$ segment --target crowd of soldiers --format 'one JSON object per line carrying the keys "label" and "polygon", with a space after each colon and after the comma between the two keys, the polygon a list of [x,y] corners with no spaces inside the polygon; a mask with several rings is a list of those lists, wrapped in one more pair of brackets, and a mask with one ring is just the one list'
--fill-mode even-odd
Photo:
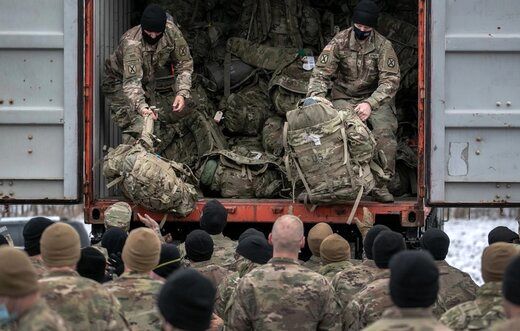
{"label": "crowd of soldiers", "polygon": [[[303,224],[297,216],[283,215],[276,220],[268,237],[256,228],[249,228],[234,241],[223,235],[227,222],[227,210],[216,199],[205,204],[198,229],[191,231],[182,245],[171,243],[171,236],[163,236],[156,221],[147,216],[139,216],[144,225],[129,231],[132,214],[130,206],[121,201],[106,210],[105,232],[100,243],[80,249],[79,232],[65,222],[53,222],[43,217],[32,218],[23,229],[24,249],[14,248],[0,235],[0,330],[186,330],[190,331],[221,330],[516,330],[520,321],[520,247],[518,234],[504,227],[497,227],[489,233],[489,244],[482,253],[481,267],[484,284],[479,288],[467,274],[449,265],[445,260],[451,240],[443,231],[433,228],[426,231],[420,239],[420,249],[407,248],[403,235],[381,224],[375,225],[369,210],[364,210],[364,218],[355,222],[363,238],[364,260],[354,259],[349,242],[324,222],[314,225],[305,239]],[[306,261],[300,261],[299,254],[306,244],[313,255]]]}

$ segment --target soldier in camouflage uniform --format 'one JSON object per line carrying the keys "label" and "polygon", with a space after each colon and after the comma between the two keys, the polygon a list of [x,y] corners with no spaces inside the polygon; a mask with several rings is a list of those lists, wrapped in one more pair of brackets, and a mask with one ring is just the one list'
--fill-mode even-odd
{"label": "soldier in camouflage uniform", "polygon": [[228,330],[341,330],[341,321],[339,313],[339,304],[336,300],[333,289],[326,278],[300,265],[298,261],[298,252],[305,244],[303,224],[297,217],[290,215],[284,215],[277,220],[273,226],[272,232],[269,236],[269,241],[274,248],[273,257],[266,265],[258,267],[246,275],[240,280],[231,300],[227,324]]}
{"label": "soldier in camouflage uniform", "polygon": [[31,261],[39,277],[42,277],[46,270],[43,261],[41,257],[40,245],[40,241],[42,234],[47,227],[51,226],[54,222],[44,217],[35,217],[30,220],[25,224],[23,229],[24,245],[24,251],[28,254]]}
{"label": "soldier in camouflage uniform", "polygon": [[494,324],[492,328],[493,331],[511,331],[517,329],[520,324],[520,257],[516,257],[508,266],[504,275],[502,291],[503,293],[503,304],[506,315],[508,319],[507,321]]}
{"label": "soldier in camouflage uniform", "polygon": [[508,243],[495,243],[485,248],[482,255],[482,277],[485,283],[482,287],[477,290],[476,299],[471,301],[460,304],[452,308],[442,315],[440,321],[444,324],[456,331],[467,330],[485,330],[489,329],[491,325],[506,318],[502,304],[502,279],[507,266],[514,258],[520,255],[520,246]]}
{"label": "soldier in camouflage uniform", "polygon": [[[127,31],[121,38],[119,46],[105,63],[105,75],[103,83],[103,91],[107,97],[113,121],[123,130],[123,142],[128,144],[133,142],[141,134],[143,125],[143,116],[150,115],[160,120],[154,133],[166,144],[168,143],[165,130],[162,124],[174,121],[177,114],[184,109],[185,99],[190,98],[191,78],[193,70],[193,63],[188,46],[179,29],[174,23],[168,20],[165,11],[158,6],[152,4],[147,7],[143,13],[141,20],[141,24]],[[150,107],[158,105],[157,99],[159,90],[168,93],[172,92],[171,107],[161,107],[158,115]]]}
{"label": "soldier in camouflage uniform", "polygon": [[333,234],[332,228],[326,223],[318,223],[311,228],[308,233],[307,240],[308,247],[312,254],[308,261],[306,261],[303,265],[308,268],[316,272],[322,267],[322,263],[320,253],[320,247],[323,240],[328,236]]}
{"label": "soldier in camouflage uniform", "polygon": [[320,254],[323,266],[319,269],[319,273],[331,280],[338,273],[342,271],[351,269],[354,265],[350,262],[351,254],[350,246],[347,240],[346,240],[338,234],[332,234],[323,240],[320,246]]}
{"label": "soldier in camouflage uniform", "polygon": [[42,258],[48,271],[39,282],[41,293],[51,308],[60,314],[71,330],[85,331],[108,330],[130,330],[123,313],[119,301],[100,284],[90,279],[81,277],[75,270],[77,264],[80,258],[80,239],[78,234],[71,226],[64,223],[56,223],[46,229],[41,237],[41,248]]}
{"label": "soldier in camouflage uniform", "polygon": [[349,303],[344,302],[343,313],[343,330],[359,330],[377,321],[382,315],[385,310],[394,306],[390,297],[389,288],[390,279],[389,260],[396,254],[406,249],[404,239],[401,234],[390,231],[382,231],[374,241],[373,250],[374,261],[380,272],[375,276],[375,280],[366,285],[364,289],[353,296]]}
{"label": "soldier in camouflage uniform", "polygon": [[371,331],[388,331],[393,330],[424,331],[449,331],[450,329],[438,322],[432,314],[432,306],[436,300],[439,288],[439,272],[431,256],[424,252],[410,251],[405,251],[397,254],[392,260],[390,264],[390,270],[391,274],[389,286],[392,301],[396,307],[391,308],[385,311],[381,319],[363,330]]}
{"label": "soldier in camouflage uniform", "polygon": [[38,275],[29,258],[25,253],[17,249],[6,246],[0,247],[0,280],[0,330],[5,331],[66,331],[67,329],[64,321],[57,313],[50,309],[44,300],[40,298],[38,286]]}
{"label": "soldier in camouflage uniform", "polygon": [[476,292],[478,287],[468,274],[461,271],[451,266],[445,261],[449,248],[450,240],[446,233],[438,229],[430,229],[425,232],[421,238],[421,247],[431,253],[439,270],[440,276],[439,280],[440,286],[438,298],[433,310],[435,317],[440,318],[444,312],[461,303],[474,300],[476,296]]}
{"label": "soldier in camouflage uniform", "polygon": [[104,285],[121,303],[131,327],[140,330],[158,330],[161,326],[160,316],[156,306],[156,298],[163,283],[160,281],[152,279],[150,274],[154,268],[158,265],[160,254],[161,245],[160,241],[152,230],[145,228],[139,228],[132,231],[127,240],[123,249],[122,257],[125,267],[125,272],[118,278]]}
{"label": "soldier in camouflage uniform", "polygon": [[[309,83],[307,96],[314,96],[325,97],[332,86],[332,98],[336,109],[357,113],[360,119],[367,122],[371,125],[377,141],[377,150],[383,150],[387,161],[384,170],[386,176],[379,176],[377,188],[372,191],[375,199],[381,202],[393,202],[393,197],[386,187],[386,182],[394,173],[397,144],[396,138],[397,122],[395,115],[394,97],[399,87],[400,75],[398,59],[390,41],[389,41],[372,28],[376,26],[379,10],[376,4],[369,0],[363,0],[356,7],[353,17],[354,26],[338,33],[323,50],[318,60]],[[332,84],[331,79],[337,75],[336,79]]]}

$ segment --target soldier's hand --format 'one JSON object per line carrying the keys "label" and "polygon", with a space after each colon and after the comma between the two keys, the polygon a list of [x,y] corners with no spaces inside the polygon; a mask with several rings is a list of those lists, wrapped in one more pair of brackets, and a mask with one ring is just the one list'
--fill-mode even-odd
{"label": "soldier's hand", "polygon": [[222,330],[224,326],[224,322],[220,317],[213,313],[211,322],[210,327],[208,330],[209,331],[217,331]]}
{"label": "soldier's hand", "polygon": [[185,100],[183,96],[177,95],[174,100],[174,102],[172,108],[173,112],[180,112],[184,109],[185,105]]}
{"label": "soldier's hand", "polygon": [[368,208],[364,207],[363,208],[363,220],[359,220],[358,217],[354,218],[355,222],[355,223],[361,234],[364,239],[365,237],[368,232],[373,226],[374,222],[374,218],[373,215]]}
{"label": "soldier's hand", "polygon": [[362,121],[365,121],[370,117],[372,109],[369,103],[364,102],[359,104],[358,104],[355,109],[355,111],[359,117]]}
{"label": "soldier's hand", "polygon": [[159,229],[159,227],[158,223],[149,216],[150,215],[144,214],[144,216],[139,213],[138,214],[138,219],[147,227],[154,230]]}
{"label": "soldier's hand", "polygon": [[150,116],[153,118],[151,119],[157,120],[157,114],[152,110],[148,108],[145,108],[140,111],[142,112],[140,112],[143,117]]}

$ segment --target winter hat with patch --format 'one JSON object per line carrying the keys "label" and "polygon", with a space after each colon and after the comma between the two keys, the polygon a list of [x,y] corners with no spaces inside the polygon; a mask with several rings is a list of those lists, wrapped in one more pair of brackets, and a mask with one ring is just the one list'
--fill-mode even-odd
{"label": "winter hat with patch", "polygon": [[515,232],[504,226],[498,226],[488,233],[488,244],[491,245],[491,244],[499,242],[512,243],[519,240],[519,235]]}
{"label": "winter hat with patch", "polygon": [[515,305],[520,306],[520,257],[515,257],[511,263],[507,266],[503,279],[503,283],[502,292],[505,299],[511,303]]}
{"label": "winter hat with patch", "polygon": [[165,10],[160,7],[159,5],[155,4],[149,4],[145,9],[141,17],[141,26],[143,30],[161,33],[165,31],[167,16]]}
{"label": "winter hat with patch", "polygon": [[259,264],[266,264],[272,257],[272,248],[269,244],[267,240],[264,236],[253,235],[239,241],[236,251],[240,255],[253,262]]}
{"label": "winter hat with patch", "polygon": [[156,274],[163,278],[166,278],[172,274],[172,273],[181,268],[181,256],[179,250],[176,245],[170,244],[162,244],[161,249],[159,265],[152,271]]}
{"label": "winter hat with patch", "polygon": [[106,229],[113,228],[120,228],[126,232],[128,232],[130,228],[131,218],[132,214],[132,210],[129,204],[125,202],[117,202],[106,209],[104,214],[105,218],[104,221]]}
{"label": "winter hat with patch", "polygon": [[27,222],[24,226],[23,230],[24,244],[24,248],[29,256],[33,256],[40,255],[40,240],[43,233],[46,228],[55,223],[48,218],[42,217],[34,217]]}
{"label": "winter hat with patch", "polygon": [[161,242],[153,230],[146,228],[139,228],[130,232],[123,249],[122,257],[125,267],[133,271],[145,273],[152,271],[158,264],[160,258]]}
{"label": "winter hat with patch", "polygon": [[177,329],[193,331],[203,331],[209,328],[213,311],[216,291],[210,280],[194,269],[187,268],[179,271],[170,276],[162,288],[158,296],[158,307],[161,314],[168,324]]}
{"label": "winter hat with patch", "polygon": [[38,290],[38,276],[27,254],[20,250],[9,246],[2,246],[0,249],[0,297],[22,297],[33,293]]}
{"label": "winter hat with patch", "polygon": [[391,231],[391,229],[384,225],[377,224],[379,225],[376,225],[371,229],[367,233],[363,243],[363,248],[366,256],[368,260],[373,260],[373,256],[372,251],[375,238],[383,231]]}
{"label": "winter hat with patch", "polygon": [[80,258],[81,253],[80,242],[80,238],[76,230],[71,226],[65,223],[59,222],[51,225],[43,232],[40,243],[41,253],[42,259],[47,267],[65,267],[76,266]]}
{"label": "winter hat with patch", "polygon": [[389,285],[391,298],[395,305],[401,308],[426,308],[432,306],[435,302],[437,298],[439,287],[439,271],[433,259],[430,254],[419,251],[401,251],[392,257],[390,263],[390,281]]}
{"label": "winter hat with patch", "polygon": [[382,231],[376,238],[373,245],[373,258],[375,263],[378,268],[383,269],[387,269],[389,265],[390,259],[396,254],[406,249],[405,242],[403,236],[399,233],[391,231]]}
{"label": "winter hat with patch", "polygon": [[204,205],[200,221],[200,225],[201,229],[212,235],[214,235],[222,233],[227,223],[227,219],[228,215],[227,211],[223,205],[217,200],[210,200]]}
{"label": "winter hat with patch", "polygon": [[352,18],[353,23],[361,24],[370,27],[376,27],[377,25],[380,10],[376,3],[370,0],[361,0],[357,5],[354,10]]}
{"label": "winter hat with patch", "polygon": [[185,241],[185,245],[186,255],[188,259],[194,262],[200,262],[210,260],[212,256],[214,248],[214,244],[212,239],[210,235],[206,232],[202,230],[194,230],[188,234]]}
{"label": "winter hat with patch", "polygon": [[500,243],[495,243],[485,248],[482,255],[481,264],[482,276],[485,283],[492,282],[501,282],[507,266],[514,258],[520,255],[520,246],[515,244],[506,243],[498,242]]}
{"label": "winter hat with patch", "polygon": [[325,223],[318,223],[310,229],[307,239],[308,246],[312,254],[317,257],[320,257],[320,247],[323,240],[327,237],[333,234],[332,229],[329,224]]}
{"label": "winter hat with patch", "polygon": [[440,261],[444,260],[448,253],[450,242],[450,240],[447,234],[441,230],[432,228],[426,231],[421,238],[420,242],[422,249],[429,251],[431,253],[435,260]]}
{"label": "winter hat with patch", "polygon": [[332,234],[325,238],[322,242],[320,246],[320,252],[321,260],[326,264],[337,262],[345,261],[350,259],[351,251],[348,241],[338,234]]}
{"label": "winter hat with patch", "polygon": [[79,274],[83,277],[88,278],[94,280],[99,283],[102,283],[105,279],[106,260],[103,254],[100,250],[93,247],[86,247],[81,250],[81,256],[76,269]]}

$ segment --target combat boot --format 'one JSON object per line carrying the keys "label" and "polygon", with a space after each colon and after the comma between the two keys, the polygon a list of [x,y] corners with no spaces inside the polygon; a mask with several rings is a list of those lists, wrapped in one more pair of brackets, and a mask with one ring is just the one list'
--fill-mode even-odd
{"label": "combat boot", "polygon": [[372,197],[373,197],[375,201],[383,203],[393,203],[394,201],[394,196],[389,192],[387,187],[385,186],[381,186],[383,187],[375,187],[372,191]]}

